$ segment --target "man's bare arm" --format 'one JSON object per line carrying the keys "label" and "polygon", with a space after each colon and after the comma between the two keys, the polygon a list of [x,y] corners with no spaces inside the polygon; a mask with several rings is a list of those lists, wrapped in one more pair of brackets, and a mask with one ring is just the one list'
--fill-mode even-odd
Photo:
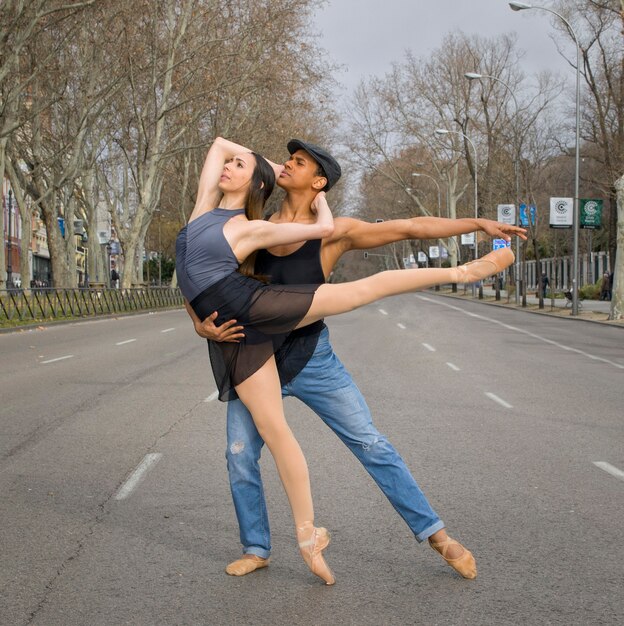
{"label": "man's bare arm", "polygon": [[214,325],[214,321],[218,315],[218,312],[214,312],[204,320],[201,321],[185,298],[185,307],[193,322],[196,333],[203,338],[219,342],[237,342],[246,335],[242,332],[244,326],[236,326],[236,320],[230,320],[219,326]]}
{"label": "man's bare arm", "polygon": [[342,253],[352,249],[365,249],[377,247],[405,239],[436,239],[478,231],[483,231],[490,236],[508,239],[515,234],[526,240],[526,229],[497,222],[492,220],[468,218],[464,219],[451,219],[432,217],[418,217],[409,219],[390,220],[378,223],[371,223],[351,218],[335,218],[335,231],[328,244],[341,242]]}

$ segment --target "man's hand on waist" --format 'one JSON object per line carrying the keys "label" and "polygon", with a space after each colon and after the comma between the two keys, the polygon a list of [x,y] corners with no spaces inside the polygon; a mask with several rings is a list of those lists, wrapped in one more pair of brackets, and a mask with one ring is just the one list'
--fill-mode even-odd
{"label": "man's hand on waist", "polygon": [[214,321],[219,314],[216,310],[202,322],[196,320],[194,323],[196,333],[203,338],[218,342],[233,342],[238,343],[240,339],[244,338],[243,326],[236,326],[236,320],[230,320],[225,322],[219,326],[215,325]]}

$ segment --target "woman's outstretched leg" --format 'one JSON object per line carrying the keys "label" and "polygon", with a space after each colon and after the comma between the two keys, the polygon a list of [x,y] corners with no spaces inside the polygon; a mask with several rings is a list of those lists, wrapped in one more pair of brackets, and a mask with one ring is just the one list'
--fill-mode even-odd
{"label": "woman's outstretched leg", "polygon": [[383,298],[394,295],[425,289],[439,284],[450,283],[472,283],[499,272],[512,264],[515,259],[510,247],[494,251],[475,261],[453,268],[429,268],[385,271],[353,282],[337,284],[323,284],[317,290],[310,308],[306,315],[297,327],[305,326],[325,317],[350,311]]}
{"label": "woman's outstretched leg", "polygon": [[312,571],[328,584],[333,584],[335,580],[321,553],[329,543],[329,535],[326,528],[314,528],[314,515],[307,463],[300,447],[285,419],[279,379],[274,357],[271,357],[259,370],[235,388],[240,399],[251,413],[257,430],[269,449],[275,461],[279,475],[289,500],[297,531],[297,536],[302,556]]}

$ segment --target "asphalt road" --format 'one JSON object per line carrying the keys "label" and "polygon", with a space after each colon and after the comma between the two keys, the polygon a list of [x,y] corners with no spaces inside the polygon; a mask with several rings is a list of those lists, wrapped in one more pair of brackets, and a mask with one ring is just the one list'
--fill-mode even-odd
{"label": "asphalt road", "polygon": [[293,399],[285,403],[290,422],[304,448],[310,467],[318,522],[331,529],[333,541],[326,555],[339,581],[332,589],[322,586],[299,560],[288,506],[268,452],[262,462],[273,533],[272,566],[241,579],[225,576],[223,569],[240,551],[224,461],[224,405],[216,400],[205,344],[195,336],[183,310],[79,323],[0,335],[0,492],[0,621],[1,625],[236,624],[312,625],[499,624],[624,624],[622,525],[624,506],[624,329],[567,319],[557,319],[426,294],[391,299],[330,321],[333,345],[367,397],[379,429],[395,444],[450,531],[474,551],[480,573],[476,581],[461,580],[427,545],[420,545],[355,459],[313,413]]}

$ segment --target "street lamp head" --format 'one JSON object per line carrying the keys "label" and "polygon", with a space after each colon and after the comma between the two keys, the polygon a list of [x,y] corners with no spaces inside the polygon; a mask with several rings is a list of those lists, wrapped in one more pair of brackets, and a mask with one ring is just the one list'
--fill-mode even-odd
{"label": "street lamp head", "polygon": [[522,2],[512,1],[513,2],[509,2],[509,5],[512,10],[517,11],[534,8],[532,6],[532,5]]}
{"label": "street lamp head", "polygon": [[483,76],[482,74],[473,72],[468,72],[463,75],[469,80],[480,80]]}
{"label": "street lamp head", "polygon": [[434,133],[437,135],[445,135],[450,133],[450,131],[446,129],[437,128],[439,129],[435,129]]}

